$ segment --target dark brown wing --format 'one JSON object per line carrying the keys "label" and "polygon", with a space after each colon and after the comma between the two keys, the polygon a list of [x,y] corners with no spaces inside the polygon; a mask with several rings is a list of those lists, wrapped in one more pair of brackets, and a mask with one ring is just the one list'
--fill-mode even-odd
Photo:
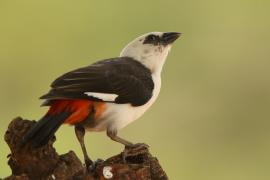
{"label": "dark brown wing", "polygon": [[131,58],[125,57],[119,57],[101,61],[86,67],[80,68],[73,71],[67,73],[56,79],[51,85],[51,90],[45,95],[40,98],[43,99],[51,100],[60,99],[87,99],[99,101],[104,101],[96,97],[86,95],[86,92],[104,93],[111,94],[115,94],[119,96],[112,102],[120,104],[129,103],[135,106],[139,106],[144,104],[152,97],[152,93],[154,86],[150,70],[143,65],[139,62]]}

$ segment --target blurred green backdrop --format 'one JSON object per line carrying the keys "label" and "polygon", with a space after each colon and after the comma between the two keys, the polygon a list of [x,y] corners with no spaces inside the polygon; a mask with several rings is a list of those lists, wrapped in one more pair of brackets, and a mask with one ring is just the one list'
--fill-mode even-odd
{"label": "blurred green backdrop", "polygon": [[[270,178],[270,108],[270,0],[170,0],[166,1],[150,0],[127,1],[123,0],[114,1],[102,0],[97,1],[89,0],[74,1],[70,0],[49,0],[45,1],[27,0],[0,0],[0,113],[1,122],[0,133],[0,178],[10,174],[6,156],[10,152],[3,139],[4,133],[8,124],[14,117],[19,116],[30,119],[39,119],[48,109],[39,107],[41,101],[37,99],[47,91],[52,80],[63,73],[78,67],[87,65],[100,59],[117,56],[124,45],[137,36],[150,31],[178,31],[183,33],[182,37],[176,42],[169,56],[163,72],[163,87],[158,101],[142,118],[121,131],[120,135],[134,142],[147,142],[151,147],[151,152],[158,158],[171,179],[200,180],[265,180]],[[122,146],[109,140],[104,133],[88,133],[86,141],[89,152],[93,158],[106,158],[122,150]],[[56,148],[60,154],[72,149],[82,158],[82,154],[72,128],[65,126],[58,130]]]}

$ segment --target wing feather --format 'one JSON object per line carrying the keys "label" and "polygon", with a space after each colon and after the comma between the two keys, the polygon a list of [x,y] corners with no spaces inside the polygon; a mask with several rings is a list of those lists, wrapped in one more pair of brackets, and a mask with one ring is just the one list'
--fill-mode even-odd
{"label": "wing feather", "polygon": [[150,70],[137,61],[131,58],[125,57],[116,58],[100,61],[92,65],[77,69],[73,71],[67,73],[61,76],[54,81],[51,85],[51,89],[48,93],[41,97],[41,99],[53,100],[56,99],[89,99],[99,101],[107,101],[93,96],[89,96],[86,94],[92,94],[92,95],[101,93],[108,94],[113,94],[117,95],[116,98],[108,102],[112,102],[121,104],[125,103],[129,103],[135,106],[139,106],[144,104],[152,97],[152,93],[154,86]]}

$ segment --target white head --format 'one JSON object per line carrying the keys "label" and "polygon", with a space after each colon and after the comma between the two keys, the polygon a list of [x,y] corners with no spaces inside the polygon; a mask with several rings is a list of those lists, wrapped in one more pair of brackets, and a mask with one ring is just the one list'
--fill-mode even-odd
{"label": "white head", "polygon": [[169,52],[173,42],[180,36],[180,33],[174,32],[152,32],[143,35],[137,38],[128,44],[122,51],[120,55],[122,57],[130,57],[135,59],[135,60],[139,61],[152,71],[152,73],[160,73],[162,69],[164,63]]}

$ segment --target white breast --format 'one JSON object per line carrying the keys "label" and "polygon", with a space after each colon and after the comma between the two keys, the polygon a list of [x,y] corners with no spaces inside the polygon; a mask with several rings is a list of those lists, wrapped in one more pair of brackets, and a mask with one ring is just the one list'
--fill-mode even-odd
{"label": "white breast", "polygon": [[141,106],[136,107],[132,106],[129,104],[121,104],[107,103],[105,112],[103,114],[98,121],[101,122],[95,127],[88,130],[92,131],[102,131],[107,129],[108,128],[113,130],[117,130],[122,128],[134,121],[143,115],[148,108],[154,103],[157,98],[160,91],[161,85],[161,79],[159,73],[158,75],[154,74],[152,76],[154,83],[154,88],[152,98],[145,104]]}

